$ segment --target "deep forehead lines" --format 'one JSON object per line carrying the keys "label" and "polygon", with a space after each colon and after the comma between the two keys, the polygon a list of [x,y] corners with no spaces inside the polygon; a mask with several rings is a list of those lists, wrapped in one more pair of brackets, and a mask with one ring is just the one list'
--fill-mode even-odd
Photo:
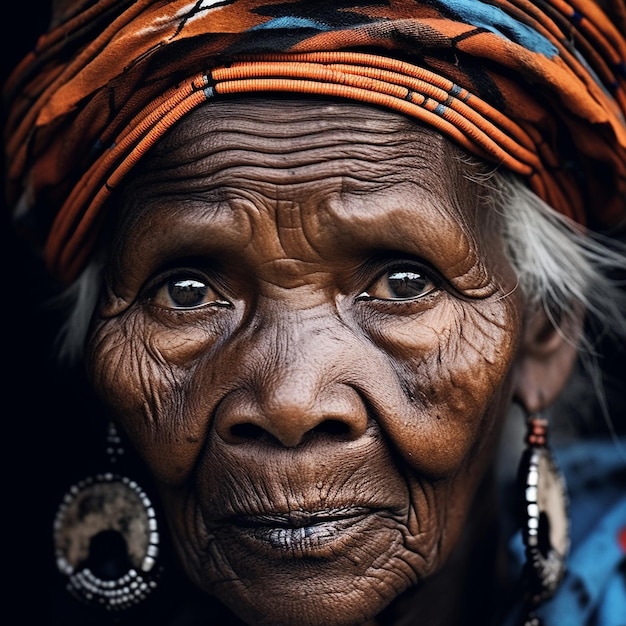
{"label": "deep forehead lines", "polygon": [[412,130],[423,135],[435,135],[434,131],[421,127],[400,114],[393,111],[346,101],[332,101],[303,99],[246,97],[206,103],[193,110],[175,126],[176,133],[168,133],[158,145],[168,151],[192,140],[199,130],[211,133],[229,131],[251,132],[267,138],[291,138],[301,136],[312,136],[330,130],[360,131],[365,137],[368,133],[406,133]]}
{"label": "deep forehead lines", "polygon": [[209,203],[227,203],[234,195],[280,195],[280,187],[314,183],[320,195],[337,190],[357,195],[380,191],[398,184],[422,186],[421,192],[437,197],[460,218],[465,211],[456,211],[456,203],[466,208],[478,195],[463,174],[458,152],[438,134],[414,124],[399,114],[359,104],[244,99],[212,103],[190,113],[147,155],[138,172],[132,174],[126,185],[133,195],[141,188],[142,203],[131,202],[133,215],[126,215],[124,221],[134,222],[144,212],[158,206],[163,198],[196,198]]}
{"label": "deep forehead lines", "polygon": [[[185,175],[193,166],[199,174],[204,169],[214,175],[220,170],[239,165],[258,165],[277,168],[303,168],[329,160],[354,159],[383,165],[387,161],[404,161],[414,167],[434,167],[446,151],[446,145],[442,137],[430,130],[418,126],[399,114],[353,103],[302,102],[293,100],[277,101],[272,100],[242,99],[243,100],[211,103],[194,110],[179,122],[155,147],[148,160],[152,169],[165,169],[170,175],[175,171]],[[411,150],[406,149],[411,140]],[[378,173],[373,169],[372,177]]]}

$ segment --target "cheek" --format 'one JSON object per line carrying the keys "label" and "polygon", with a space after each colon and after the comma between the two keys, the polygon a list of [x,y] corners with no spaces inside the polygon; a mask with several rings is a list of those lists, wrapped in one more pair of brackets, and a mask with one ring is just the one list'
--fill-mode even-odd
{"label": "cheek", "polygon": [[401,320],[380,328],[376,340],[392,358],[397,378],[406,398],[407,415],[387,419],[384,425],[394,443],[409,464],[421,474],[433,480],[447,479],[481,458],[475,452],[492,440],[510,395],[510,378],[519,340],[519,320],[514,307],[508,302],[471,304],[450,300],[426,313],[413,325]]}
{"label": "cheek", "polygon": [[199,353],[210,351],[216,343],[217,333],[201,324],[174,332],[169,331],[161,325],[157,333],[141,315],[132,314],[104,320],[94,325],[88,340],[86,358],[88,372],[93,388],[119,421],[139,455],[143,458],[157,479],[166,483],[180,483],[190,473],[205,436],[208,420],[199,418],[200,411],[192,411],[188,400],[193,370],[189,365]]}

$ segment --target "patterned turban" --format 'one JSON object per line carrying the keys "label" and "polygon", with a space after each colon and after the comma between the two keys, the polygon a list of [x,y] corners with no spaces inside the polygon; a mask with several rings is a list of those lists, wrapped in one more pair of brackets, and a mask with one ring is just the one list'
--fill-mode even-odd
{"label": "patterned turban", "polygon": [[18,225],[39,238],[49,270],[62,281],[71,281],[88,261],[112,192],[150,147],[187,112],[208,101],[242,94],[287,92],[348,99],[398,111],[436,130],[482,160],[522,176],[533,191],[555,209],[587,227],[609,231],[624,223],[626,208],[626,8],[623,0],[604,0],[606,14],[591,0],[102,0],[56,0],[50,28],[8,79],[4,93],[8,113],[5,134],[8,200]]}

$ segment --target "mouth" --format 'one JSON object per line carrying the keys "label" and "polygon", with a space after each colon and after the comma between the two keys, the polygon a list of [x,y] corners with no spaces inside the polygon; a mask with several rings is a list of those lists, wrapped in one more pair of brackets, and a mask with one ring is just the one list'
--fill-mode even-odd
{"label": "mouth", "polygon": [[278,513],[246,515],[237,515],[230,518],[225,526],[256,551],[261,551],[269,555],[298,558],[309,557],[323,558],[330,555],[334,556],[352,543],[361,528],[367,526],[375,512],[368,507],[348,507],[346,508],[311,512],[305,511],[292,511],[286,514]]}

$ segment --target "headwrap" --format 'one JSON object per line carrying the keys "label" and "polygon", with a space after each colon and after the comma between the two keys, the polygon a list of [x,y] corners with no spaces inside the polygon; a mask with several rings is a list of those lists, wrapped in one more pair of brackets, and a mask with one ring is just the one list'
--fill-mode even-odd
{"label": "headwrap", "polygon": [[65,282],[73,279],[89,259],[111,193],[151,146],[181,117],[204,102],[234,94],[284,92],[344,98],[393,109],[437,130],[473,155],[523,176],[532,190],[556,210],[591,228],[612,229],[624,222],[626,208],[626,8],[623,0],[605,0],[612,13],[610,18],[591,0],[102,0],[56,0],[51,27],[13,73],[4,90],[8,113],[5,135],[8,200],[21,227],[38,233],[49,270]]}

